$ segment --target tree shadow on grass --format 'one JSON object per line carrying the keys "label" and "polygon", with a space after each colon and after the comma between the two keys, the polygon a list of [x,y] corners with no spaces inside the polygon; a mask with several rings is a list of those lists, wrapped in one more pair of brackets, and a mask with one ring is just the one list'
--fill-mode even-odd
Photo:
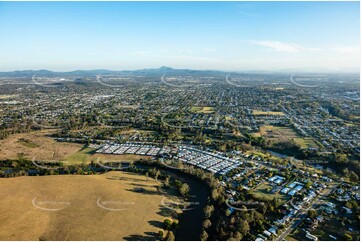
{"label": "tree shadow on grass", "polygon": [[136,178],[122,177],[108,177],[105,179],[116,180],[124,181],[135,182],[145,182],[146,180]]}
{"label": "tree shadow on grass", "polygon": [[160,206],[160,211],[157,212],[157,214],[168,218],[168,217],[175,218],[177,217],[177,215],[176,211],[165,207],[161,205]]}
{"label": "tree shadow on grass", "polygon": [[153,232],[145,232],[146,235],[132,235],[124,237],[123,239],[127,241],[153,241],[158,240],[158,238],[157,233]]}
{"label": "tree shadow on grass", "polygon": [[163,192],[159,191],[148,190],[142,187],[136,187],[132,189],[126,189],[126,191],[129,191],[138,193],[148,195],[163,195]]}
{"label": "tree shadow on grass", "polygon": [[150,185],[135,183],[129,183],[129,185],[131,185],[139,187],[155,188],[158,186]]}
{"label": "tree shadow on grass", "polygon": [[157,228],[162,229],[163,229],[163,223],[159,221],[153,220],[147,222],[149,223],[149,224]]}

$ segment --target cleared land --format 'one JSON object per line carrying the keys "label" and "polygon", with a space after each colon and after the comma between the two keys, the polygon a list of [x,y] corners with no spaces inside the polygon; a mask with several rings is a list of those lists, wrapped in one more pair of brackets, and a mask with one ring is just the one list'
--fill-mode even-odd
{"label": "cleared land", "polygon": [[274,111],[266,111],[256,110],[252,110],[252,114],[255,115],[277,115],[281,116],[286,115],[282,112]]}
{"label": "cleared land", "polygon": [[286,127],[281,127],[269,125],[268,125],[260,127],[259,132],[253,134],[253,136],[258,137],[262,136],[269,140],[276,143],[293,141],[297,144],[302,148],[318,148],[318,147],[313,140],[314,139],[308,138],[303,138],[298,135],[293,129]]}
{"label": "cleared land", "polygon": [[200,113],[206,113],[204,114],[210,113],[214,113],[215,109],[214,111],[214,107],[205,107],[197,106],[193,106],[193,108],[192,106],[190,110],[191,112]]}
{"label": "cleared land", "polygon": [[131,154],[127,155],[97,154],[93,148],[85,148],[82,144],[62,142],[58,142],[51,138],[46,136],[50,131],[40,131],[21,134],[16,134],[4,140],[0,140],[0,159],[9,159],[13,160],[21,158],[32,159],[48,161],[54,160],[59,161],[65,161],[64,165],[88,163],[99,160],[100,162],[105,161],[135,161],[141,159],[145,159],[149,158],[148,156],[132,155]]}
{"label": "cleared land", "polygon": [[293,140],[294,138],[298,138],[298,136],[292,129],[285,127],[280,127],[269,125],[264,125],[266,126],[261,126],[259,132],[254,134],[256,136],[262,136],[275,142],[279,142]]}
{"label": "cleared land", "polygon": [[[152,179],[146,180],[145,176],[122,172],[111,172],[101,175],[90,175],[86,176],[74,175],[66,175],[31,177],[24,177],[0,179],[0,230],[0,240],[155,240],[154,234],[161,230],[162,222],[168,217],[172,211],[161,206],[162,199],[168,195],[158,191],[156,186],[160,183]],[[47,209],[59,209],[52,211],[42,210]],[[123,210],[111,210],[113,209],[125,209]]]}
{"label": "cleared land", "polygon": [[137,109],[141,106],[137,105],[118,105],[118,108],[129,109]]}
{"label": "cleared land", "polygon": [[5,99],[14,98],[18,96],[19,95],[0,95],[0,99]]}
{"label": "cleared land", "polygon": [[303,149],[310,148],[316,148],[318,147],[315,143],[311,138],[295,138],[294,140],[296,143],[297,144]]}
{"label": "cleared land", "polygon": [[27,133],[21,134],[16,134],[12,135],[8,138],[0,141],[0,159],[13,159],[24,158],[31,159],[34,157],[39,160],[63,160],[68,156],[79,151],[84,145],[73,143],[67,143],[57,142],[51,138],[45,136],[50,133],[47,131],[38,131],[36,132]]}

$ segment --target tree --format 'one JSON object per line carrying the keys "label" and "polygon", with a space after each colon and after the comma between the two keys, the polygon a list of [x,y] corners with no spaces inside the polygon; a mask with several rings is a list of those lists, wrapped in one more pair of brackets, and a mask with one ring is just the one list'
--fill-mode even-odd
{"label": "tree", "polygon": [[336,162],[340,163],[344,163],[348,162],[348,158],[346,154],[341,154],[337,153],[336,152],[335,157]]}
{"label": "tree", "polygon": [[240,241],[243,237],[241,233],[237,231],[234,233],[233,232],[233,237],[229,239],[235,241]]}
{"label": "tree", "polygon": [[308,217],[309,217],[313,219],[317,214],[315,210],[309,210],[308,213]]}
{"label": "tree", "polygon": [[163,230],[159,230],[158,235],[159,239],[162,240],[163,240],[164,235],[164,231]]}
{"label": "tree", "polygon": [[206,218],[210,218],[211,217],[214,210],[214,209],[213,205],[207,205],[204,209],[205,216]]}
{"label": "tree", "polygon": [[352,236],[346,233],[345,232],[344,236],[346,240],[351,241],[352,241]]}
{"label": "tree", "polygon": [[238,229],[241,234],[244,235],[248,234],[250,230],[250,227],[248,222],[244,220],[241,220],[239,224],[239,225]]}
{"label": "tree", "polygon": [[163,225],[164,229],[168,230],[171,229],[172,223],[173,222],[169,219],[165,219],[163,223]]}
{"label": "tree", "polygon": [[218,189],[212,189],[212,191],[211,196],[213,200],[217,200],[219,197],[219,193]]}
{"label": "tree", "polygon": [[173,230],[177,228],[178,224],[178,222],[177,221],[173,221],[171,225],[171,229]]}
{"label": "tree", "polygon": [[180,186],[179,191],[182,196],[184,196],[188,195],[190,189],[188,184],[184,183]]}
{"label": "tree", "polygon": [[167,234],[166,238],[164,239],[167,241],[174,241],[175,239],[175,237],[172,231],[169,231]]}
{"label": "tree", "polygon": [[207,229],[212,225],[210,220],[208,219],[204,220],[204,221],[202,225],[204,229]]}
{"label": "tree", "polygon": [[156,171],[154,177],[155,175],[155,177],[156,182],[158,178],[161,174],[162,173],[158,170]]}
{"label": "tree", "polygon": [[353,182],[359,181],[359,178],[357,174],[353,171],[351,171],[349,176],[350,176],[351,181],[355,181]]}
{"label": "tree", "polygon": [[202,241],[206,241],[208,237],[208,236],[207,232],[203,230],[200,236],[200,240]]}
{"label": "tree", "polygon": [[309,181],[305,184],[305,187],[309,189],[311,187],[312,183],[313,182]]}
{"label": "tree", "polygon": [[77,174],[83,175],[82,174],[84,173],[82,169],[82,168],[79,167],[77,170]]}
{"label": "tree", "polygon": [[167,176],[164,181],[164,187],[168,188],[170,185],[170,178],[171,177]]}

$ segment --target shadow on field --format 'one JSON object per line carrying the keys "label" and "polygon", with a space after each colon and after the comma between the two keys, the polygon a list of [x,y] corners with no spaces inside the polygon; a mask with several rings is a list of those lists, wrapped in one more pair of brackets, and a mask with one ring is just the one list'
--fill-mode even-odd
{"label": "shadow on field", "polygon": [[148,195],[162,195],[163,193],[159,191],[154,191],[145,189],[142,187],[136,187],[133,189],[126,189],[126,191],[137,192],[135,193],[140,193]]}
{"label": "shadow on field", "polygon": [[163,223],[159,221],[153,220],[152,221],[148,221],[149,224],[153,226],[158,228],[163,229]]}
{"label": "shadow on field", "polygon": [[141,184],[137,183],[128,183],[131,185],[139,187],[143,187],[152,188],[153,187],[154,188],[155,187],[156,189],[156,186],[150,185]]}
{"label": "shadow on field", "polygon": [[143,179],[135,178],[123,177],[109,177],[105,179],[116,180],[126,181],[135,182],[143,182],[147,180]]}
{"label": "shadow on field", "polygon": [[175,212],[176,211],[165,207],[161,205],[160,206],[160,211],[156,213],[164,217],[170,217],[175,218],[177,215],[177,213]]}
{"label": "shadow on field", "polygon": [[123,238],[124,240],[131,241],[154,241],[158,239],[157,233],[153,232],[145,232],[146,235],[131,235]]}

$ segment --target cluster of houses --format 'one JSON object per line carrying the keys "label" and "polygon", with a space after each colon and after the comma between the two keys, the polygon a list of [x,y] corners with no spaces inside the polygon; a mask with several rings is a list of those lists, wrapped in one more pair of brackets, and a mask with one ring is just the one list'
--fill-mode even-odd
{"label": "cluster of houses", "polygon": [[287,194],[291,196],[295,195],[295,194],[303,189],[304,185],[305,184],[295,181],[291,183],[281,190],[281,193]]}
{"label": "cluster of houses", "polygon": [[270,238],[272,235],[277,236],[277,232],[278,228],[276,225],[272,225],[268,230],[264,230],[263,233],[264,234],[258,234],[258,236],[256,240],[257,241],[265,241],[270,240]]}
{"label": "cluster of houses", "polygon": [[149,156],[155,156],[161,154],[167,154],[171,152],[172,148],[166,146],[162,147],[157,147],[153,145],[148,144],[132,143],[128,143],[120,144],[114,143],[112,144],[106,144],[104,145],[96,151],[96,153],[113,154],[121,155],[124,154],[131,154]]}
{"label": "cluster of houses", "polygon": [[178,151],[177,158],[181,161],[185,163],[193,165],[201,168],[213,173],[217,173],[223,175],[242,164],[243,162],[236,159],[229,158],[225,156],[220,152],[214,153],[207,151],[197,149],[192,147],[184,146],[180,146]]}
{"label": "cluster of houses", "polygon": [[[115,154],[131,154],[153,156],[162,155],[172,155],[181,162],[195,166],[216,174],[223,175],[227,174],[235,168],[241,169],[236,174],[226,175],[225,180],[221,182],[221,185],[226,186],[228,182],[234,183],[241,177],[247,176],[255,178],[259,184],[266,181],[274,185],[271,193],[279,192],[293,198],[283,205],[287,209],[283,211],[283,217],[273,221],[272,226],[257,236],[257,240],[270,240],[273,236],[277,236],[278,229],[289,225],[300,213],[305,206],[310,204],[322,190],[328,187],[324,182],[332,182],[332,180],[325,176],[321,177],[309,176],[303,173],[303,178],[296,181],[288,182],[286,178],[279,172],[274,176],[267,178],[268,170],[280,171],[279,169],[271,167],[267,163],[238,151],[233,154],[233,159],[221,152],[217,152],[206,149],[202,150],[188,145],[183,145],[173,148],[165,146],[163,147],[155,145],[142,143],[128,143],[121,144],[111,143],[99,146],[98,153]],[[350,187],[342,186],[335,190],[340,200],[350,197],[354,198],[357,193],[359,187]],[[328,214],[338,214],[339,211],[336,209],[336,205],[330,202],[325,202],[318,208]],[[306,221],[309,230],[315,229],[325,219],[320,215],[313,219],[309,218]],[[227,191],[230,201],[237,194],[236,190],[231,189]],[[310,240],[318,240],[317,237],[308,232],[304,236]],[[346,207],[339,207],[344,213],[352,213],[352,210]],[[293,195],[302,193],[301,198]],[[311,182],[310,186],[305,184]],[[264,167],[269,169],[260,169]]]}
{"label": "cluster of houses", "polygon": [[[280,126],[289,124],[288,123],[288,119],[286,116],[282,115],[277,115],[279,114],[274,115],[270,112],[264,112],[264,114],[256,114],[256,115],[251,111],[255,109],[253,108],[249,106],[245,106],[244,109],[246,109],[247,115],[234,115],[239,113],[240,112],[235,112],[231,114],[226,115],[233,118],[231,119],[234,121],[227,121],[229,124],[241,127],[246,127],[251,131],[259,131],[260,126],[269,125],[280,125]],[[259,109],[264,109],[264,107],[259,107]]]}
{"label": "cluster of houses", "polygon": [[306,223],[307,223],[309,229],[312,230],[316,229],[319,225],[320,223],[324,221],[324,217],[321,215],[316,216],[314,219],[308,218],[306,219]]}
{"label": "cluster of houses", "polygon": [[[296,181],[294,181],[283,188],[280,192],[284,194],[289,194],[287,195],[293,196],[298,192],[302,190],[304,186],[304,184]],[[271,177],[267,180],[277,185],[280,185],[286,180],[285,177],[280,176],[276,175],[276,176]]]}
{"label": "cluster of houses", "polygon": [[[340,145],[343,149],[350,149],[355,151],[355,153],[359,153],[359,146],[360,148],[359,139],[359,126],[356,125],[354,126],[345,125],[345,122],[341,119],[336,119],[331,117],[327,108],[320,107],[316,109],[308,107],[306,108],[297,109],[297,115],[295,112],[293,107],[287,108],[289,109],[284,108],[283,111],[289,115],[292,119],[293,124],[296,129],[305,136],[313,137],[319,141],[323,145],[324,151],[333,151],[339,149]],[[328,116],[330,118],[324,118]]]}
{"label": "cluster of houses", "polygon": [[341,202],[346,202],[352,200],[350,199],[354,199],[358,201],[360,200],[359,187],[360,186],[346,187],[346,186],[341,188],[341,187],[336,190],[337,200]]}
{"label": "cluster of houses", "polygon": [[149,156],[154,156],[166,154],[176,154],[176,158],[181,161],[185,163],[199,167],[213,173],[223,175],[242,164],[243,162],[237,159],[233,159],[226,156],[220,152],[213,153],[208,151],[202,150],[187,146],[180,146],[177,148],[172,148],[167,146],[159,147],[151,144],[147,144],[138,142],[128,142],[123,144],[113,143],[108,143],[101,146],[97,146],[98,150],[95,153],[112,154],[120,155],[125,154],[129,154]]}

